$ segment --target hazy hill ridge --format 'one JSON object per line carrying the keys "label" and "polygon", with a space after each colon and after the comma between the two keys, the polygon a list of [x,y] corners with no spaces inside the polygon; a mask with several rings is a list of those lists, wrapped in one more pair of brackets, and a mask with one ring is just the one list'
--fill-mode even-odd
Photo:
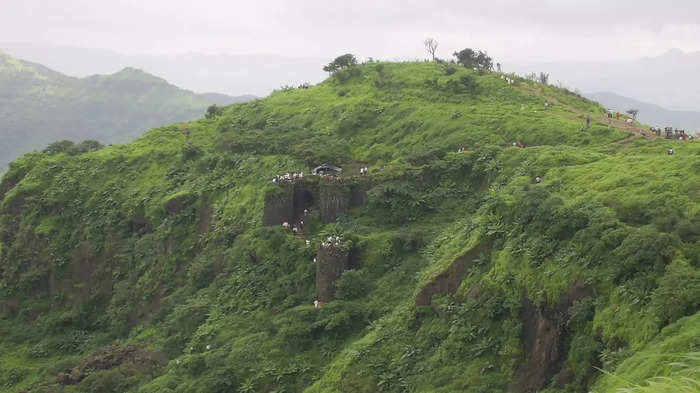
{"label": "hazy hill ridge", "polygon": [[[607,118],[603,106],[562,89],[496,73],[479,73],[458,66],[423,63],[369,63],[340,70],[318,86],[278,91],[263,99],[229,106],[216,116],[155,128],[132,142],[82,154],[30,153],[16,160],[0,183],[0,384],[6,392],[139,392],[143,393],[294,392],[318,393],[413,392],[588,392],[613,393],[627,381],[637,384],[660,374],[671,377],[664,384],[696,384],[700,344],[700,144],[643,136],[645,125]],[[344,168],[339,178],[311,176],[310,170],[323,162]],[[276,175],[304,171],[302,179],[272,182]],[[615,372],[620,378],[606,377],[599,369]],[[285,221],[298,230],[282,228]]]}
{"label": "hazy hill ridge", "polygon": [[658,127],[672,127],[686,130],[690,135],[700,131],[700,112],[686,111],[675,111],[666,109],[660,106],[640,101],[609,92],[599,92],[597,93],[584,94],[589,98],[599,102],[607,107],[623,113],[627,110],[632,109],[639,109],[638,119],[644,123]]}
{"label": "hazy hill ridge", "polygon": [[130,67],[111,75],[96,75],[80,79],[63,75],[38,64],[22,61],[0,53],[0,142],[0,170],[4,169],[6,164],[21,155],[35,149],[42,149],[52,142],[61,139],[69,139],[78,142],[87,139],[94,139],[104,143],[123,142],[133,139],[154,126],[201,117],[208,106],[214,103],[225,105],[250,99],[250,97],[230,97],[222,95],[198,95],[169,84],[165,80]]}

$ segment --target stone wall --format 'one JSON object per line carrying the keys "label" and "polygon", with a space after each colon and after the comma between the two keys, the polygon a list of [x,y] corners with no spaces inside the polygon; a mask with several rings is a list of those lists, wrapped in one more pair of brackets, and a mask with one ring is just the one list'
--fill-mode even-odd
{"label": "stone wall", "polygon": [[291,183],[283,183],[269,189],[265,195],[265,202],[262,221],[263,226],[275,226],[280,225],[284,222],[292,222],[294,217],[294,185]]}
{"label": "stone wall", "polygon": [[324,223],[330,223],[335,221],[341,215],[345,214],[348,210],[350,206],[351,192],[349,187],[338,182],[323,182],[320,186],[320,211],[321,221]]}
{"label": "stone wall", "polygon": [[349,252],[346,248],[342,247],[330,247],[320,248],[316,257],[316,292],[317,300],[324,302],[333,301],[336,289],[335,284],[340,278],[343,272],[348,269],[349,259]]}
{"label": "stone wall", "polygon": [[281,225],[284,221],[293,224],[303,217],[304,210],[311,207],[315,202],[319,193],[317,183],[312,179],[308,180],[304,179],[293,182],[283,182],[269,188],[265,196],[265,204],[263,214],[263,226],[272,226]]}

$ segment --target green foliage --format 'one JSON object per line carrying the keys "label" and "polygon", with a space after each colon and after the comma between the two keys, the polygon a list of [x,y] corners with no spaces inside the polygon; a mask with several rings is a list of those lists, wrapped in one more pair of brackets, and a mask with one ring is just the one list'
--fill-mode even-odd
{"label": "green foliage", "polygon": [[456,58],[457,62],[465,67],[472,69],[483,70],[491,70],[493,67],[493,61],[491,57],[489,57],[487,53],[479,50],[478,52],[470,48],[466,48],[458,52],[454,52],[453,56]]}
{"label": "green foliage", "polygon": [[[559,374],[539,384],[540,391],[612,391],[621,387],[595,369],[610,371],[640,386],[646,379],[675,373],[671,354],[698,350],[698,172],[687,167],[699,153],[697,143],[637,138],[604,122],[581,132],[581,116],[603,116],[602,107],[557,88],[525,82],[509,85],[497,75],[434,62],[372,63],[339,69],[328,81],[305,89],[279,90],[262,100],[231,106],[208,119],[158,128],[129,144],[102,148],[90,142],[71,155],[74,146],[57,144],[54,154],[32,153],[15,161],[0,183],[0,383],[7,392],[139,391],[144,392],[286,391],[291,392],[506,392],[516,384],[530,347],[524,341],[523,296],[558,330]],[[287,196],[294,189],[269,182],[276,174],[304,171],[310,206],[302,233],[295,235],[277,226],[260,228],[267,195]],[[317,246],[326,236],[343,234],[351,266],[336,283],[336,299],[314,309]],[[78,385],[59,386],[55,379],[112,347],[134,346],[145,351],[89,373]],[[344,167],[342,176],[332,180],[308,176],[311,168],[324,162]],[[353,206],[334,223],[322,223],[321,208],[348,202]],[[558,103],[545,112],[519,108],[541,108],[545,100]],[[355,176],[364,165],[370,168],[368,176]],[[527,148],[511,147],[515,140],[525,141]],[[664,154],[671,145],[677,154]]]}
{"label": "green foliage", "polygon": [[348,54],[341,55],[337,57],[331,62],[327,65],[323,67],[323,71],[327,72],[332,74],[338,72],[340,70],[353,66],[357,64],[357,59],[353,54],[347,53]]}

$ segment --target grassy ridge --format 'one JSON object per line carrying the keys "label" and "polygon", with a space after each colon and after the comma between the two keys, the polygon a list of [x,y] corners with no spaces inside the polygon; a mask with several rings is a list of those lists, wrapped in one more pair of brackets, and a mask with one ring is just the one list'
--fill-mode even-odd
{"label": "grassy ridge", "polygon": [[[307,89],[277,91],[266,99],[228,107],[218,117],[158,128],[131,143],[75,156],[34,153],[15,161],[0,185],[0,312],[2,385],[7,391],[128,392],[401,392],[586,391],[592,386],[608,392],[618,387],[595,369],[618,370],[623,378],[646,378],[666,372],[666,363],[654,362],[635,375],[634,359],[667,350],[658,340],[673,339],[675,348],[697,351],[696,319],[700,298],[699,145],[639,136],[639,126],[605,119],[603,107],[563,90],[519,79],[510,86],[496,73],[485,74],[428,63],[371,63],[341,71],[325,82]],[[277,228],[260,228],[265,194],[275,173],[304,170],[323,162],[370,167],[369,203],[324,226],[314,207],[302,239]],[[342,232],[358,252],[359,268],[343,274],[338,299],[314,311],[314,251],[322,238]],[[537,361],[525,334],[533,319],[544,325],[556,319],[558,353],[539,380],[529,380],[527,367]],[[470,266],[456,291],[433,293],[428,307],[417,303],[431,283],[448,274],[460,257]],[[61,384],[60,375],[75,375],[74,384]],[[107,353],[120,361],[97,363]],[[525,141],[527,148],[512,147],[514,141]]]}

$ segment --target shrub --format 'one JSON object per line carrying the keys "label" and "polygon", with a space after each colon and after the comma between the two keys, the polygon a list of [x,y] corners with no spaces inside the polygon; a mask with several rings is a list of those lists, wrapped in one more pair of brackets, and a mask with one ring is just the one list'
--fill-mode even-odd
{"label": "shrub", "polygon": [[357,270],[347,270],[342,275],[340,280],[336,284],[337,293],[336,294],[337,298],[343,300],[350,300],[362,298],[370,292],[371,288],[371,283],[364,272]]}

